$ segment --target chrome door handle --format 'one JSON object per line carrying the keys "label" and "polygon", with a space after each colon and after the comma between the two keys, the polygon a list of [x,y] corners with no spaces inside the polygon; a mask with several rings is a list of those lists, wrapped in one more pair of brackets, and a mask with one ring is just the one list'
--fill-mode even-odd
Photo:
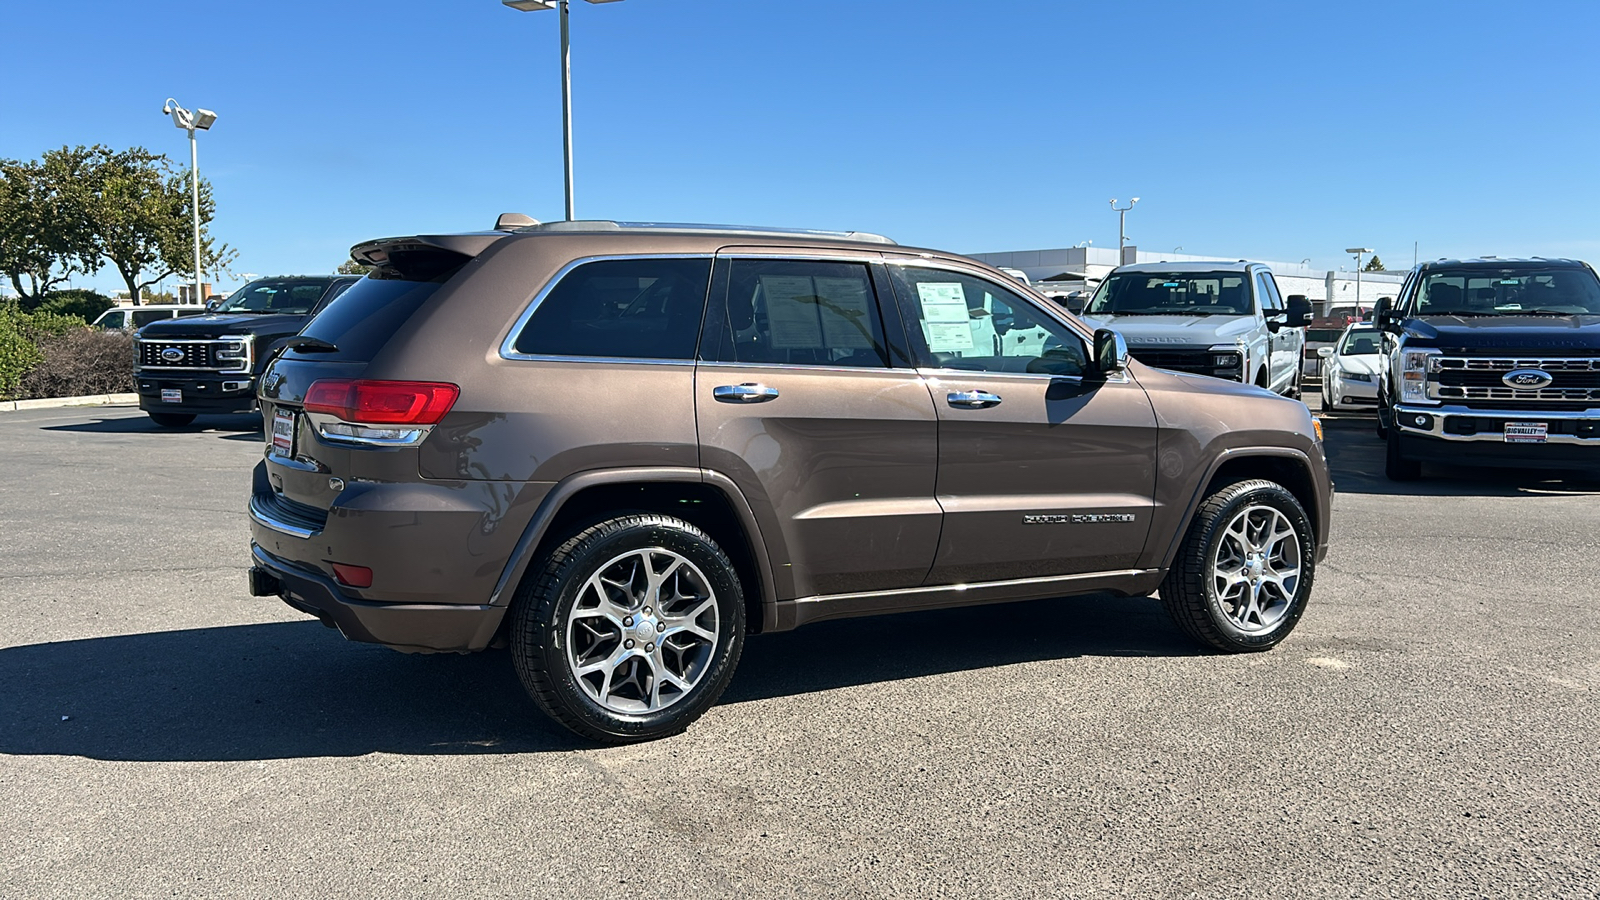
{"label": "chrome door handle", "polygon": [[713,398],[719,402],[738,403],[755,403],[768,401],[779,397],[779,392],[777,388],[757,383],[744,383],[736,385],[726,385],[715,387],[713,391]]}
{"label": "chrome door handle", "polygon": [[997,406],[1002,402],[1002,398],[995,394],[984,391],[955,391],[947,394],[947,402],[951,407],[970,409],[982,409]]}

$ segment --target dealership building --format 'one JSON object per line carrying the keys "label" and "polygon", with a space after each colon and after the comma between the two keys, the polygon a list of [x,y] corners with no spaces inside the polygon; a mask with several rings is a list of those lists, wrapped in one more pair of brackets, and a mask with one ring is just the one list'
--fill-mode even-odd
{"label": "dealership building", "polygon": [[[1240,260],[1220,257],[1145,251],[1129,245],[1121,251],[1091,247],[975,253],[969,256],[994,266],[1021,270],[1036,287],[1050,295],[1060,295],[1093,288],[1119,264],[1172,262],[1235,262]],[[1304,294],[1319,315],[1336,306],[1357,306],[1370,310],[1380,297],[1396,296],[1405,274],[1385,271],[1360,273],[1359,290],[1355,271],[1323,270],[1300,264],[1265,260],[1249,260],[1263,263],[1271,268],[1282,295]]]}

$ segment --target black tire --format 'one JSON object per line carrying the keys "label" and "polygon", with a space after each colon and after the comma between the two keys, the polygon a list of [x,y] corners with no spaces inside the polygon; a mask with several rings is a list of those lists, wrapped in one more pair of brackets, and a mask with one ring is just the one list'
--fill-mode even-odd
{"label": "black tire", "polygon": [[[571,536],[528,572],[513,601],[513,619],[509,639],[515,667],[523,686],[543,711],[560,724],[588,740],[616,744],[651,740],[680,733],[717,701],[731,679],[742,652],[745,630],[744,596],[736,570],[724,552],[709,536],[687,522],[666,515],[638,513],[602,521]],[[657,550],[680,556],[692,563],[715,599],[717,643],[706,651],[692,687],[663,708],[635,713],[621,712],[603,705],[582,686],[568,659],[567,623],[590,578],[630,552]],[[636,654],[641,660],[631,672],[639,679],[644,654]],[[629,633],[619,628],[618,643]]]}
{"label": "black tire", "polygon": [[148,412],[149,417],[156,425],[167,428],[175,428],[187,426],[195,420],[196,416],[192,414],[166,413]]}
{"label": "black tire", "polygon": [[[1231,483],[1213,492],[1201,504],[1191,522],[1176,559],[1160,587],[1160,598],[1175,623],[1194,640],[1217,650],[1230,653],[1265,651],[1277,645],[1293,630],[1304,610],[1313,585],[1315,564],[1315,541],[1311,522],[1295,496],[1276,482],[1256,479]],[[1260,628],[1246,628],[1232,616],[1218,592],[1213,566],[1228,529],[1239,516],[1266,508],[1279,512],[1292,528],[1298,573],[1293,591],[1274,612],[1275,619],[1260,622]]]}
{"label": "black tire", "polygon": [[1381,398],[1380,399],[1380,405],[1375,416],[1375,432],[1377,437],[1381,440],[1387,440],[1389,431],[1385,424],[1385,413]]}
{"label": "black tire", "polygon": [[1401,455],[1399,437],[1396,431],[1389,429],[1386,433],[1387,440],[1385,474],[1389,480],[1401,482],[1414,481],[1422,477],[1421,462],[1405,458]]}

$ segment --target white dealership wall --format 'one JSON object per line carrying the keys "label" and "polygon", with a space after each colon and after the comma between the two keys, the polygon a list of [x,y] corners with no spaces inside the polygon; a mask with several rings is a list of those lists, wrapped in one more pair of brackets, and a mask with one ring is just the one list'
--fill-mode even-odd
{"label": "white dealership wall", "polygon": [[[1317,269],[1297,263],[1252,259],[1270,266],[1282,295],[1304,294],[1320,313],[1332,306],[1361,306],[1370,310],[1381,296],[1395,296],[1404,278],[1404,272],[1361,272],[1359,298],[1356,289],[1356,272]],[[1087,276],[1091,287],[1119,264],[1118,251],[1108,248],[1074,247],[1053,249],[975,253],[967,255],[994,266],[1015,268],[1025,272],[1032,282],[1060,281],[1064,290],[1083,287],[1081,277]],[[1248,257],[1223,257],[1143,251],[1131,246],[1124,249],[1122,257],[1126,263],[1186,262],[1207,261],[1229,262]],[[1058,279],[1060,275],[1080,276],[1076,279]]]}

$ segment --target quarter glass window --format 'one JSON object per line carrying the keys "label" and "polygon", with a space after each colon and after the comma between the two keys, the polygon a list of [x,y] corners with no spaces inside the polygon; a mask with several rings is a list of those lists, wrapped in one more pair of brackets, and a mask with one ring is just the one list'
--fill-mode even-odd
{"label": "quarter glass window", "polygon": [[514,349],[522,354],[633,359],[693,359],[709,281],[710,259],[606,259],[583,264],[568,272],[540,303],[515,341]]}

